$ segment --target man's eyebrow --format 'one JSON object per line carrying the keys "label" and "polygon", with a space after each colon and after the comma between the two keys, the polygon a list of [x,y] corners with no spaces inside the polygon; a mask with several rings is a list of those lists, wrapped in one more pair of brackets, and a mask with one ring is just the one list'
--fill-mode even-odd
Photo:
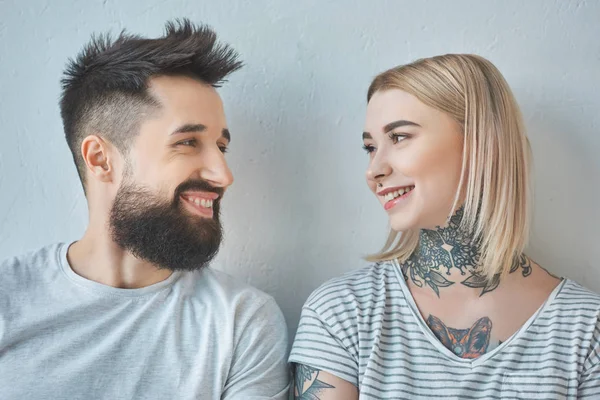
{"label": "man's eyebrow", "polygon": [[[184,124],[173,131],[170,135],[174,135],[178,134],[196,132],[203,132],[207,130],[206,126],[202,124]],[[222,131],[222,137],[226,139],[229,142],[231,142],[231,136],[230,131],[225,127]]]}
{"label": "man's eyebrow", "polygon": [[171,135],[194,132],[202,132],[206,130],[207,129],[205,125],[199,124],[186,124],[179,127],[174,131],[169,135]]}

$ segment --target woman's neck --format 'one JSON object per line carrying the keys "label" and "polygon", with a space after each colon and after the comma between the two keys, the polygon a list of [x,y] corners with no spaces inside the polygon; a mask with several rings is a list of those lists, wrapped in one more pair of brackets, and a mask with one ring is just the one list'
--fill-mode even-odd
{"label": "woman's neck", "polygon": [[[479,271],[479,263],[480,247],[478,242],[473,239],[473,235],[460,228],[460,223],[463,216],[463,211],[461,207],[450,219],[445,227],[438,227],[434,229],[423,229],[420,234],[419,245],[408,260],[402,266],[402,270],[407,281],[409,280],[420,288],[431,288],[440,298],[440,292],[449,291],[451,286],[458,284],[481,291],[480,296],[496,289],[500,282],[500,273],[488,280]],[[523,254],[511,269],[511,273],[521,269],[523,276],[528,276],[531,272],[531,266],[527,257]]]}

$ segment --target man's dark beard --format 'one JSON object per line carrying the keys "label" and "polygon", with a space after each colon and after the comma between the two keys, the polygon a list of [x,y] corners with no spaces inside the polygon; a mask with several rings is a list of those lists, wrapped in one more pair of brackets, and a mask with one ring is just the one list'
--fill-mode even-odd
{"label": "man's dark beard", "polygon": [[185,191],[194,190],[213,192],[222,195],[223,189],[213,187],[204,181],[188,180],[180,185],[175,191],[173,201],[169,203],[147,189],[126,181],[119,187],[110,215],[110,230],[113,241],[122,248],[130,252],[136,257],[151,263],[162,269],[190,271],[198,270],[208,265],[217,253],[222,239],[222,228],[219,218],[219,205],[221,197],[213,203],[213,219],[199,217],[184,211],[180,195]]}

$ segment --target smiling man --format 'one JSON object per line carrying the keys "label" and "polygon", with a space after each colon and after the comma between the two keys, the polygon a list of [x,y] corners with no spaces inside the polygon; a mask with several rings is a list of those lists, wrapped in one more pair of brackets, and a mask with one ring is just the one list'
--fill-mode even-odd
{"label": "smiling man", "polygon": [[214,31],[186,20],[168,24],[165,35],[155,40],[122,33],[115,41],[106,36],[95,37],[68,66],[64,75],[61,109],[65,132],[88,201],[89,225],[83,237],[74,243],[56,244],[0,263],[0,386],[3,399],[285,399],[288,388],[286,324],[273,298],[207,266],[219,249],[222,233],[218,207],[233,178],[224,156],[231,139],[221,100],[216,89],[230,73],[242,67],[236,53],[227,45],[217,43]]}

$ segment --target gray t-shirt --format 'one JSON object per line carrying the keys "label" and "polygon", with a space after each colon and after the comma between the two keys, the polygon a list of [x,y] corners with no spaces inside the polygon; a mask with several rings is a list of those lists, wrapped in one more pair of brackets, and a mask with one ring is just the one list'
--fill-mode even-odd
{"label": "gray t-shirt", "polygon": [[73,272],[66,259],[67,244],[57,244],[20,257],[7,260],[0,264],[0,398],[4,400],[67,399],[108,399],[112,400],[153,399],[286,399],[290,379],[286,363],[288,346],[286,325],[280,309],[271,297],[216,270],[209,268],[196,272],[175,272],[166,280],[142,289],[118,289],[85,279]]}

